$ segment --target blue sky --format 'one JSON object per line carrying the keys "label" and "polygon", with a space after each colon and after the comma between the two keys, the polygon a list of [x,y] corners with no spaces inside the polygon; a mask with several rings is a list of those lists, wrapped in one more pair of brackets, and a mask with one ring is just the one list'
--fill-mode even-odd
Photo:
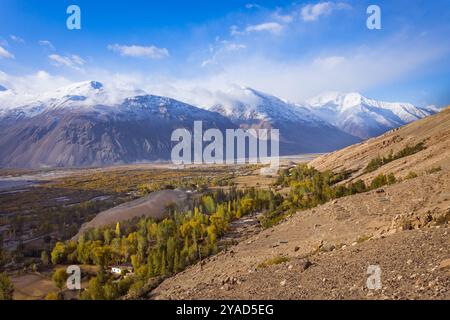
{"label": "blue sky", "polygon": [[[450,6],[448,0],[326,1],[309,1],[173,0],[159,1],[19,0],[2,0],[0,4],[0,83],[18,91],[44,91],[80,80],[97,80],[117,85],[142,88],[152,93],[166,95],[198,104],[212,103],[211,97],[231,85],[249,86],[297,102],[325,91],[356,91],[377,99],[441,105],[450,103]],[[82,29],[69,31],[66,27],[66,8],[74,3],[81,8]],[[370,30],[366,28],[367,8],[371,4],[379,5],[382,13],[382,30]]]}

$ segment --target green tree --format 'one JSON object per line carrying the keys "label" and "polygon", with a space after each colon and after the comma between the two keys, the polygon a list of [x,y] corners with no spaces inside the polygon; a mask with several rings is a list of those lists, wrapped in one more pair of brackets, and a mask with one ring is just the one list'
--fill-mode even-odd
{"label": "green tree", "polygon": [[88,286],[84,294],[83,298],[94,300],[104,300],[105,298],[103,287],[101,283],[97,277],[93,277],[89,282]]}
{"label": "green tree", "polygon": [[68,276],[68,275],[65,269],[58,269],[53,273],[52,278],[52,279],[58,289],[61,291],[64,287],[66,283]]}
{"label": "green tree", "polygon": [[59,297],[58,293],[54,292],[50,292],[50,293],[46,295],[45,300],[60,300],[60,295]]}
{"label": "green tree", "polygon": [[11,281],[6,274],[2,273],[0,273],[0,300],[13,300],[14,287]]}
{"label": "green tree", "polygon": [[120,238],[121,237],[121,233],[120,224],[121,223],[117,222],[115,232],[117,238]]}
{"label": "green tree", "polygon": [[63,242],[57,242],[51,254],[51,260],[53,264],[57,264],[62,262],[66,255],[66,248]]}
{"label": "green tree", "polygon": [[45,250],[44,249],[41,253],[41,261],[44,266],[48,266],[50,263],[50,258],[47,251]]}

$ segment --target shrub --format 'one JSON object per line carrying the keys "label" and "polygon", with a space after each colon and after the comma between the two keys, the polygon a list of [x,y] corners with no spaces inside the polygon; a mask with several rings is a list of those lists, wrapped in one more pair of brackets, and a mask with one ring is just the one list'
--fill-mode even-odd
{"label": "shrub", "polygon": [[442,171],[442,169],[439,165],[439,167],[434,167],[426,171],[427,174],[431,174],[436,173]]}
{"label": "shrub", "polygon": [[373,180],[370,187],[372,188],[370,189],[377,189],[384,186],[388,184],[388,178],[383,174],[381,174],[379,175],[373,179]]}
{"label": "shrub", "polygon": [[427,149],[426,148],[423,141],[414,146],[407,146],[396,154],[391,153],[386,157],[381,158],[379,155],[377,158],[371,160],[363,172],[368,173],[375,171],[379,168],[389,163],[398,159],[412,155],[417,153],[425,149]]}
{"label": "shrub", "polygon": [[266,260],[266,261],[258,265],[259,268],[264,268],[268,267],[272,265],[276,265],[284,263],[290,261],[290,258],[288,257],[283,256],[279,256],[274,258]]}
{"label": "shrub", "polygon": [[416,173],[411,171],[412,172],[409,172],[407,176],[404,178],[407,180],[417,178],[418,176]]}

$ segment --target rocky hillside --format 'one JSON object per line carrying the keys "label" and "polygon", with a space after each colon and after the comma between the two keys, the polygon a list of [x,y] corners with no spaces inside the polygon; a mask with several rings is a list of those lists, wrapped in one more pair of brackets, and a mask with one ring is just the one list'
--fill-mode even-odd
{"label": "rocky hillside", "polygon": [[[406,177],[410,172],[414,172],[419,175],[435,168],[450,169],[450,107],[437,114],[395,130],[390,131],[379,137],[370,139],[366,141],[326,155],[318,158],[311,162],[312,166],[321,171],[330,170],[337,172],[349,170],[353,171],[351,179],[361,178],[367,181],[371,180],[374,176],[380,173],[393,173],[398,177]],[[378,157],[387,157],[391,152],[394,154],[399,152],[409,146],[412,147],[423,142],[426,149],[419,152],[411,156],[401,158],[384,165],[379,169],[369,173],[365,173],[365,169],[372,160]]]}
{"label": "rocky hillside", "polygon": [[[418,175],[383,188],[339,199],[310,210],[299,212],[272,228],[264,230],[240,240],[238,244],[166,280],[146,296],[151,299],[377,299],[450,299],[450,167],[449,137],[450,123],[450,109],[439,114],[369,141],[317,159],[311,163],[321,169],[355,169],[355,178],[374,156],[402,149],[409,144],[419,143],[425,140],[427,149],[385,165],[380,171],[390,171],[400,175],[413,170]],[[369,290],[366,285],[368,267],[374,265],[381,267],[382,290]]]}

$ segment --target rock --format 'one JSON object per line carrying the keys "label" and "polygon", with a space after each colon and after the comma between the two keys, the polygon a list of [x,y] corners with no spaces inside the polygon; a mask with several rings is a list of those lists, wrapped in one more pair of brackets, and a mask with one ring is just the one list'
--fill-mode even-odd
{"label": "rock", "polygon": [[330,245],[325,245],[320,249],[324,252],[329,252],[334,251],[336,247],[334,245],[328,244]]}
{"label": "rock", "polygon": [[287,280],[284,280],[280,282],[281,287],[282,286],[285,286],[287,282],[285,281]]}
{"label": "rock", "polygon": [[301,271],[305,271],[306,270],[312,266],[312,263],[307,259],[300,261],[300,267]]}
{"label": "rock", "polygon": [[228,284],[227,284],[223,286],[219,289],[227,291],[231,290],[231,286]]}
{"label": "rock", "polygon": [[301,248],[297,246],[294,248],[294,252],[298,252],[300,249]]}
{"label": "rock", "polygon": [[411,265],[413,262],[410,258],[407,262],[408,265]]}
{"label": "rock", "polygon": [[446,259],[442,261],[441,262],[439,266],[440,271],[441,270],[445,270],[449,269],[450,271],[450,258],[448,259]]}

